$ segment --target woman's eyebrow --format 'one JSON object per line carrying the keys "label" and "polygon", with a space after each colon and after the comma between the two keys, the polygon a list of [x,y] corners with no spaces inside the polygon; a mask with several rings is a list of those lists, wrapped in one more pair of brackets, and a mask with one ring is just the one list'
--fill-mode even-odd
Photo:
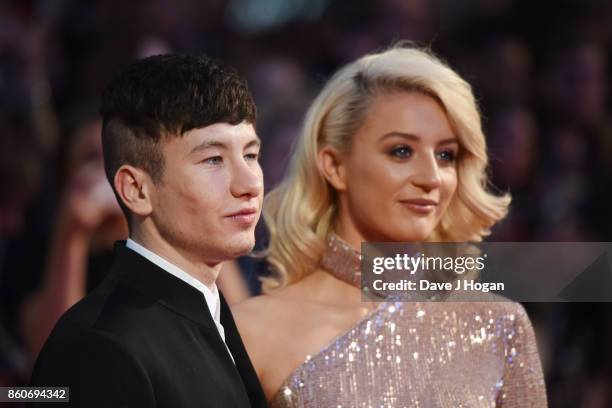
{"label": "woman's eyebrow", "polygon": [[421,139],[420,137],[414,134],[410,133],[394,131],[393,131],[383,135],[379,140],[381,142],[391,137],[400,137],[406,139],[417,141],[420,141]]}
{"label": "woman's eyebrow", "polygon": [[[421,141],[421,137],[417,135],[410,133],[394,131],[385,134],[379,140],[379,143],[391,137],[398,137],[414,141]],[[450,144],[455,143],[459,144],[457,137],[453,137],[442,140],[437,143],[439,145]]]}
{"label": "woman's eyebrow", "polygon": [[445,139],[439,142],[438,141],[438,145],[451,144],[459,144],[458,138],[454,137],[452,138]]}

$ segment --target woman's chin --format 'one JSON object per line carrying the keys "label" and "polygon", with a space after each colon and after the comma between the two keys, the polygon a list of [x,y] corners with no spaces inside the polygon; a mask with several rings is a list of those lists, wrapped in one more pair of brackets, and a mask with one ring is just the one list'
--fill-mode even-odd
{"label": "woman's chin", "polygon": [[390,237],[389,241],[394,242],[421,242],[426,241],[429,236],[431,235],[432,231],[428,229],[416,229],[418,230],[413,230],[409,233],[403,232],[394,234]]}
{"label": "woman's chin", "polygon": [[372,228],[369,232],[362,235],[366,242],[422,242],[427,240],[433,232],[435,228],[429,225],[424,225],[424,223],[411,223],[407,225],[397,225],[392,228]]}

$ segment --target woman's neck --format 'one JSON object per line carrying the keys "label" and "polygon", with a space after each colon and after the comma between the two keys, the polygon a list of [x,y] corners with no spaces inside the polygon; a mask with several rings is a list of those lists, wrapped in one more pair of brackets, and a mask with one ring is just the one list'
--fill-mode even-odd
{"label": "woman's neck", "polygon": [[350,218],[343,217],[342,212],[334,228],[336,237],[337,236],[352,247],[357,251],[361,251],[361,243],[365,241],[364,238]]}
{"label": "woman's neck", "polygon": [[361,293],[360,289],[336,278],[325,270],[317,269],[299,281],[278,292],[278,296],[296,300],[326,305],[342,307],[353,307],[361,304]]}

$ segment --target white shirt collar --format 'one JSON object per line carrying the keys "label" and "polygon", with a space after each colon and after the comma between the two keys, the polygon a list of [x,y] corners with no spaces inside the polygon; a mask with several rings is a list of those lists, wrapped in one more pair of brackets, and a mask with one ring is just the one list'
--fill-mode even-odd
{"label": "white shirt collar", "polygon": [[[127,238],[126,247],[130,248],[153,263],[201,292],[204,296],[206,303],[216,325],[220,325],[220,299],[218,289],[214,282],[212,286],[212,290],[204,284],[180,268],[139,244],[130,238]],[[221,332],[223,340],[225,334]]]}

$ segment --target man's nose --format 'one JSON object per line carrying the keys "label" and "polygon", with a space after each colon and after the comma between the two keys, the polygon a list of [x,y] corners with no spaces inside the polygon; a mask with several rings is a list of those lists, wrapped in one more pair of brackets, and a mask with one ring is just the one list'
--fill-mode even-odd
{"label": "man's nose", "polygon": [[243,159],[238,161],[234,167],[230,189],[233,196],[238,197],[255,197],[259,195],[263,192],[263,177],[261,169],[258,163],[248,162]]}

